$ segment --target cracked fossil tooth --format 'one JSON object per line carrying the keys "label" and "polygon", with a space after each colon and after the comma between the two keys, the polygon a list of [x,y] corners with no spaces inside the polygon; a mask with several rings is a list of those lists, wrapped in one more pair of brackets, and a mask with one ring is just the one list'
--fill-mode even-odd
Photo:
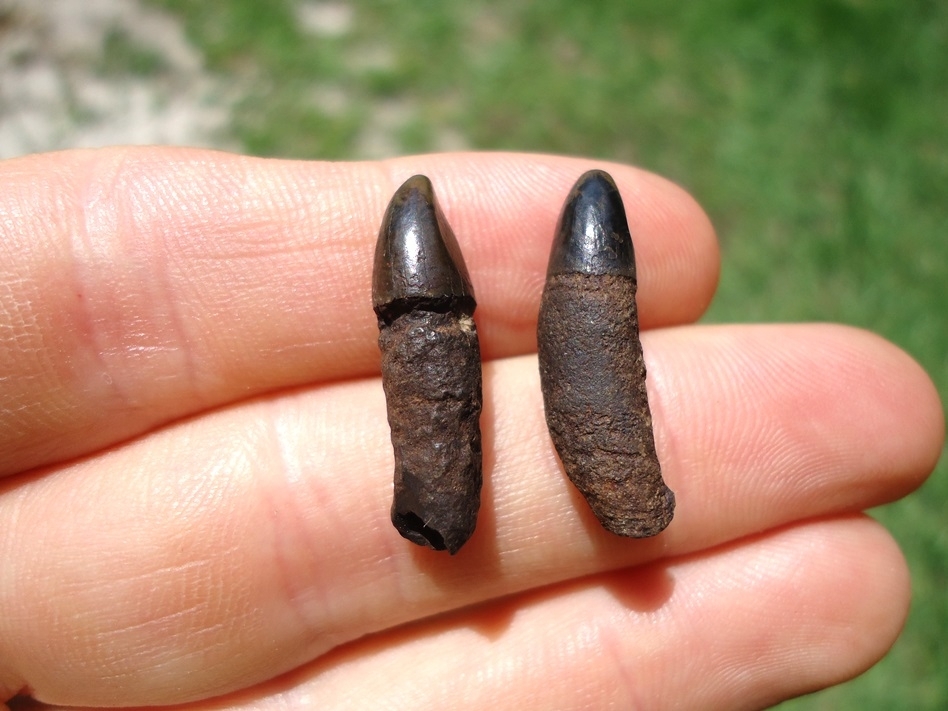
{"label": "cracked fossil tooth", "polygon": [[473,313],[476,306],[473,289],[456,238],[441,212],[428,177],[417,175],[406,181],[395,193],[383,218],[375,254],[372,295],[380,331],[381,369],[395,459],[392,523],[402,536],[419,545],[455,554],[474,532],[480,502],[482,456],[479,420],[482,404],[480,351]]}

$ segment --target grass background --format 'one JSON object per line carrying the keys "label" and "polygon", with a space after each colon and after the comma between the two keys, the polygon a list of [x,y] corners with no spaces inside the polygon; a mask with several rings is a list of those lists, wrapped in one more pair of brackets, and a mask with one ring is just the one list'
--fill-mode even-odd
{"label": "grass background", "polygon": [[[467,147],[579,154],[639,164],[685,185],[709,211],[723,243],[722,285],[706,321],[825,320],[860,325],[882,334],[916,356],[946,395],[948,384],[948,4],[930,0],[798,0],[792,3],[710,0],[699,3],[661,3],[642,0],[563,0],[487,2],[483,0],[383,0],[300,6],[295,0],[196,2],[188,0],[147,0],[180,17],[210,68],[241,90],[227,138],[249,153],[302,158],[347,158]],[[948,709],[948,523],[948,462],[944,456],[934,477],[919,493],[874,512],[899,538],[912,567],[915,595],[907,629],[893,651],[871,671],[848,684],[784,704],[786,709]],[[117,35],[109,42],[110,71],[162,72],[161,64]],[[300,12],[315,9],[337,11],[337,28],[307,33]]]}

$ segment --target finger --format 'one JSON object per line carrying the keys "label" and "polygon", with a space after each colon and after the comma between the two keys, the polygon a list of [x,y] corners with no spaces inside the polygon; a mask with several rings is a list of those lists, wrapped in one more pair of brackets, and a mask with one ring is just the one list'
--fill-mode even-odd
{"label": "finger", "polygon": [[647,541],[627,541],[604,533],[562,474],[545,431],[534,357],[496,361],[486,369],[485,451],[486,483],[478,530],[456,558],[416,548],[399,538],[389,523],[391,458],[382,392],[376,380],[333,385],[247,404],[165,430],[95,461],[82,462],[19,484],[11,482],[0,496],[0,547],[8,561],[0,572],[0,677],[12,691],[27,684],[44,700],[90,704],[173,703],[223,693],[281,673],[352,639],[429,615],[564,580],[704,548],[799,519],[874,506],[905,494],[924,481],[939,453],[944,430],[937,394],[924,373],[901,351],[869,334],[836,326],[681,328],[647,334],[646,348],[659,454],[667,480],[679,499],[675,520],[663,535]]}
{"label": "finger", "polygon": [[862,517],[811,523],[681,560],[605,574],[504,600],[494,607],[469,609],[355,642],[298,671],[242,693],[182,707],[180,711],[237,711],[241,709],[331,708],[500,709],[545,708],[579,711],[607,708],[646,708],[755,709],[850,679],[875,663],[893,643],[904,621],[910,599],[906,565],[892,538],[877,524]]}
{"label": "finger", "polygon": [[803,525],[684,560],[607,574],[514,598],[493,607],[463,610],[439,621],[429,621],[350,644],[305,669],[243,694],[187,709],[212,709],[359,708],[472,709],[554,708],[569,711],[620,708],[758,709],[853,678],[873,665],[891,647],[904,623],[910,596],[908,570],[894,540],[870,519],[850,518]]}
{"label": "finger", "polygon": [[[0,475],[89,452],[180,416],[261,391],[307,382],[369,374],[378,370],[377,331],[370,296],[370,274],[375,240],[385,205],[399,183],[414,172],[429,173],[460,242],[476,288],[483,355],[486,359],[527,352],[535,347],[535,319],[550,242],[559,209],[574,179],[592,163],[586,160],[536,156],[466,154],[407,158],[381,163],[338,164],[259,160],[203,151],[157,148],[50,154],[0,163],[0,284]],[[640,263],[640,305],[644,327],[691,321],[703,313],[716,283],[718,260],[713,231],[701,210],[679,187],[641,170],[609,165],[627,201]]]}

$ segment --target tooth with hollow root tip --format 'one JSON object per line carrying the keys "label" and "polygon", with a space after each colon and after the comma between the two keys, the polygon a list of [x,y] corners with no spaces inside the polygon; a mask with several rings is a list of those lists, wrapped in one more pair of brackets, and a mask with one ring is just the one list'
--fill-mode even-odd
{"label": "tooth with hollow root tip", "polygon": [[473,313],[476,306],[473,289],[456,238],[440,210],[430,180],[421,175],[410,178],[395,192],[383,219],[376,248],[372,294],[380,331],[381,369],[395,459],[392,523],[402,536],[419,545],[455,554],[474,532],[480,502],[482,456],[479,420],[482,404],[480,351]]}

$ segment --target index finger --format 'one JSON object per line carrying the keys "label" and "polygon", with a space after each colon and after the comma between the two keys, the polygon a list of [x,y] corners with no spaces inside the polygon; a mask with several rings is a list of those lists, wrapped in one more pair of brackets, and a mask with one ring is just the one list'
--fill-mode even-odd
{"label": "index finger", "polygon": [[[378,371],[377,330],[370,300],[371,259],[382,213],[394,189],[412,173],[429,174],[463,250],[479,302],[477,317],[485,359],[525,353],[535,348],[535,320],[551,236],[563,198],[578,175],[593,164],[589,160],[505,154],[466,154],[411,157],[379,163],[318,163],[254,159],[201,150],[154,148],[70,152],[25,157],[0,164],[0,321],[0,475],[83,454],[177,418],[253,394],[314,381],[364,376]],[[702,314],[717,282],[717,245],[707,219],[687,193],[659,177],[626,166],[606,166],[623,191],[639,261],[641,319],[644,328],[688,322]]]}

